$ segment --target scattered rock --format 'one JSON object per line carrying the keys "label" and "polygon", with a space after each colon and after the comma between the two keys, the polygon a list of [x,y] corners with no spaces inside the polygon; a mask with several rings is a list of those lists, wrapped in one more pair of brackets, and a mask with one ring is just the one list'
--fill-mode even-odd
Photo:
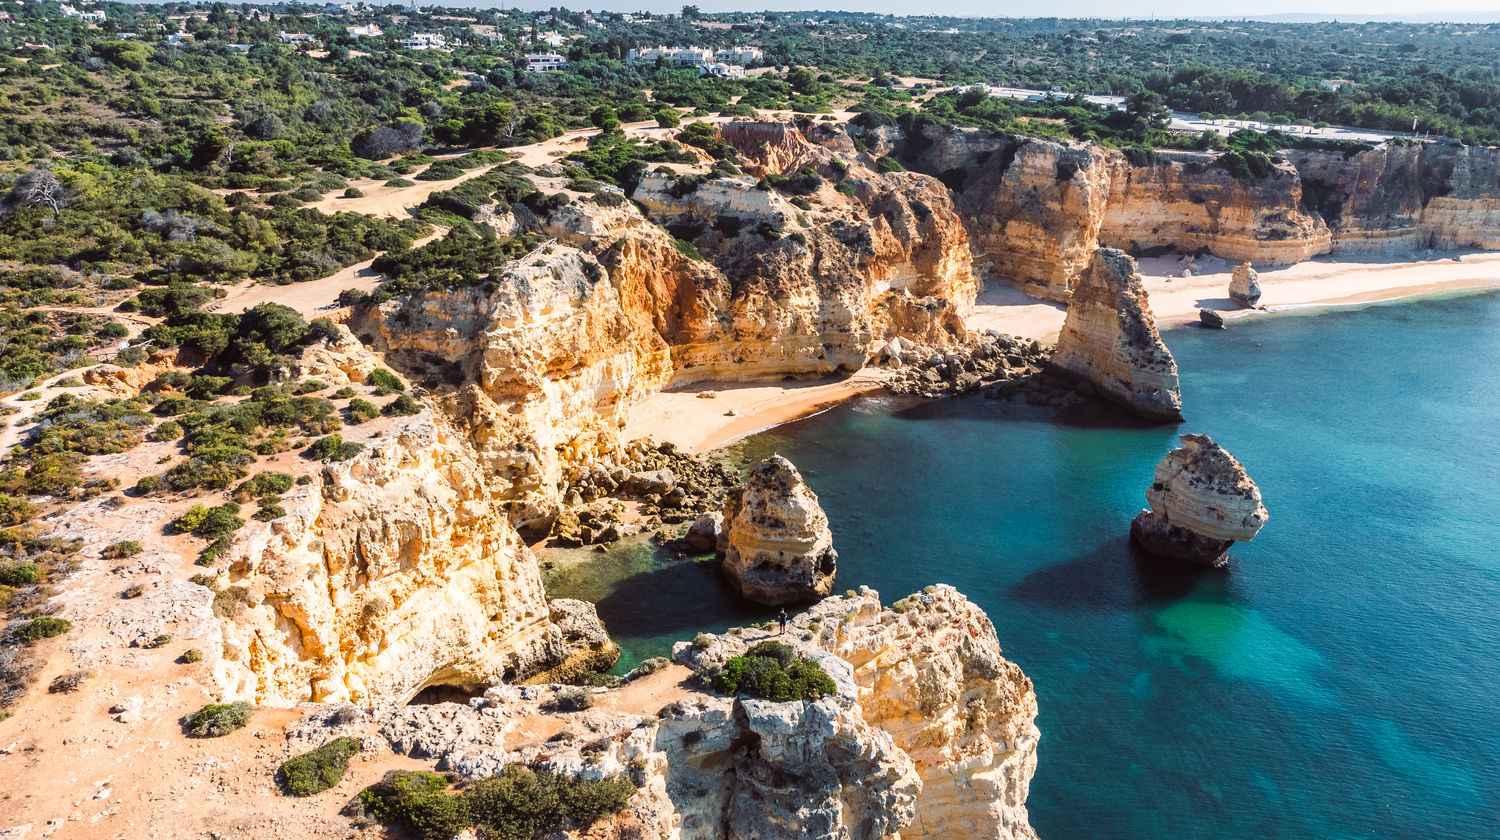
{"label": "scattered rock", "polygon": [[745,598],[761,603],[775,605],[820,599],[831,592],[837,560],[826,515],[796,468],[786,459],[776,454],[756,467],[745,485],[727,496],[723,514],[723,529],[718,546],[723,571]]}
{"label": "scattered rock", "polygon": [[1199,322],[1201,327],[1213,329],[1224,329],[1224,318],[1218,313],[1208,309],[1199,309]]}
{"label": "scattered rock", "polygon": [[1259,490],[1237,459],[1205,435],[1187,434],[1180,437],[1185,446],[1168,453],[1155,469],[1154,481],[1146,493],[1150,508],[1141,512],[1132,522],[1131,534],[1136,543],[1151,554],[1218,567],[1227,565],[1227,550],[1234,542],[1251,540],[1269,518]]}
{"label": "scattered rock", "polygon": [[699,553],[715,551],[723,529],[724,518],[722,512],[706,512],[699,516],[683,538],[683,544],[688,550]]}

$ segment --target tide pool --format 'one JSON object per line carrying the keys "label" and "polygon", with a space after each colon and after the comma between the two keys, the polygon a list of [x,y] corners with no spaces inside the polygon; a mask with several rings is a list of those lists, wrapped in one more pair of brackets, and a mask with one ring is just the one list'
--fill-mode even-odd
{"label": "tide pool", "polygon": [[[777,451],[795,462],[826,507],[840,556],[838,590],[870,584],[888,603],[934,582],[951,583],[988,611],[1005,651],[1036,683],[1043,736],[1030,801],[1033,824],[1043,838],[1500,838],[1500,295],[1486,294],[1231,322],[1228,331],[1174,330],[1165,336],[1181,368],[1186,422],[1179,427],[1144,426],[1103,405],[1067,414],[975,397],[919,403],[869,398],[744,441],[732,453],[748,464]],[[1152,561],[1128,545],[1128,523],[1141,506],[1156,461],[1187,431],[1208,433],[1238,457],[1262,489],[1271,520],[1252,543],[1235,546],[1230,574]],[[711,564],[672,560],[641,542],[565,561],[547,574],[550,593],[592,599],[631,664],[697,632],[768,618],[772,612],[730,596]]]}

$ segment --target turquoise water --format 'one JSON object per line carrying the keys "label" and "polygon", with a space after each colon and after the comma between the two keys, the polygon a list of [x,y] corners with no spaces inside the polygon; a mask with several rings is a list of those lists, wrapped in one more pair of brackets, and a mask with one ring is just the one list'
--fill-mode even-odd
{"label": "turquoise water", "polygon": [[[1030,802],[1033,823],[1043,838],[1500,838],[1500,295],[1491,294],[1236,322],[1226,331],[1176,330],[1166,336],[1182,370],[1186,431],[1207,432],[1238,456],[1262,488],[1272,518],[1256,541],[1236,547],[1229,575],[1164,564],[1137,556],[1126,539],[1156,461],[1175,444],[1176,428],[1141,426],[1104,407],[1068,414],[973,398],[915,404],[867,399],[751,439],[738,447],[747,460],[778,451],[796,462],[826,507],[840,554],[838,590],[867,583],[891,601],[933,582],[951,582],[990,613],[1005,651],[1037,684],[1043,740]],[[672,639],[768,616],[726,594],[711,564],[670,560],[637,543],[551,573],[552,591],[592,598],[631,659],[663,653]]]}

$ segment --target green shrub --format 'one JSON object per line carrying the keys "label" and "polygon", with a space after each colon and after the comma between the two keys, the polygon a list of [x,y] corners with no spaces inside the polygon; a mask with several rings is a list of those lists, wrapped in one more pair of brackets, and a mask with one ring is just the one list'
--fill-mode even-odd
{"label": "green shrub", "polygon": [[367,383],[383,393],[400,392],[405,391],[405,384],[394,374],[385,368],[376,368],[368,376]]}
{"label": "green shrub", "polygon": [[15,637],[24,644],[31,645],[41,640],[58,636],[68,632],[72,626],[69,621],[51,616],[44,616],[29,621],[17,628],[14,632]]}
{"label": "green shrub", "polygon": [[411,187],[415,185],[413,181],[403,178],[396,178],[390,180],[385,183],[386,186],[400,188],[407,187]]}
{"label": "green shrub", "polygon": [[402,826],[415,832],[420,837],[435,840],[445,840],[473,825],[465,797],[447,795],[448,781],[441,776],[427,772],[394,770],[386,773],[382,780],[360,792],[357,798],[365,813],[382,824]]}
{"label": "green shrub", "polygon": [[277,502],[269,501],[270,496],[261,500],[261,504],[253,516],[255,520],[263,522],[269,522],[287,515],[285,509]]}
{"label": "green shrub", "polygon": [[140,479],[135,487],[135,491],[140,495],[144,495],[156,492],[160,488],[161,480],[158,476],[145,476]]}
{"label": "green shrub", "polygon": [[347,416],[350,423],[359,424],[380,416],[381,410],[371,402],[361,399],[355,398],[350,400],[347,409]]}
{"label": "green shrub", "polygon": [[316,460],[325,460],[344,461],[355,456],[364,448],[363,444],[355,442],[345,442],[340,435],[334,434],[320,439],[309,446],[306,452],[307,456]]}
{"label": "green shrub", "polygon": [[205,738],[212,737],[221,737],[245,726],[251,718],[254,708],[250,703],[242,701],[226,704],[209,704],[182,719],[182,725],[185,733],[191,737]]}
{"label": "green shrub", "polygon": [[240,505],[232,501],[209,509],[197,503],[172,523],[174,529],[180,533],[192,533],[212,542],[227,537],[244,525],[244,521],[238,517]]}
{"label": "green shrub", "polygon": [[343,192],[343,197],[347,199],[361,198],[364,197],[364,193],[360,189],[353,187],[349,187]]}
{"label": "green shrub", "polygon": [[121,559],[131,557],[140,554],[143,550],[138,541],[130,540],[115,543],[105,548],[102,553],[102,556],[108,559]]}
{"label": "green shrub", "polygon": [[36,584],[42,578],[42,569],[40,565],[34,562],[21,562],[0,566],[0,585],[15,587],[27,586]]}
{"label": "green shrub", "polygon": [[285,794],[300,797],[311,796],[331,788],[342,779],[347,769],[350,758],[360,750],[361,742],[359,738],[347,737],[336,739],[308,752],[289,759],[280,766],[276,780]]}
{"label": "green shrub", "polygon": [[176,421],[168,420],[157,425],[148,435],[148,440],[160,442],[177,440],[183,435],[183,427]]}
{"label": "green shrub", "polygon": [[234,491],[234,499],[243,502],[252,499],[281,494],[290,490],[293,485],[293,478],[288,474],[277,472],[262,472],[243,483]]}
{"label": "green shrub", "polygon": [[157,649],[169,644],[172,638],[171,634],[159,634],[143,646],[148,649]]}
{"label": "green shrub", "polygon": [[191,664],[196,663],[202,660],[203,656],[202,652],[198,649],[194,648],[188,648],[179,658],[179,662],[186,664]]}
{"label": "green shrub", "polygon": [[355,396],[355,392],[350,386],[345,386],[332,393],[329,397],[331,399],[349,399]]}
{"label": "green shrub", "polygon": [[705,261],[705,258],[696,246],[692,243],[679,238],[675,238],[673,243],[675,248],[683,255],[689,259],[695,261]]}
{"label": "green shrub", "polygon": [[546,770],[528,771],[510,764],[498,775],[478,781],[460,794],[447,794],[448,780],[426,772],[393,771],[358,795],[358,803],[365,813],[384,824],[404,827],[426,840],[445,840],[467,828],[477,827],[485,840],[529,840],[567,829],[583,831],[603,817],[623,810],[637,786],[627,776],[609,779],[585,779]]}
{"label": "green shrub", "polygon": [[407,416],[417,414],[423,410],[420,403],[403,393],[382,408],[381,413],[387,416]]}
{"label": "green shrub", "polygon": [[709,677],[716,690],[729,695],[742,695],[782,702],[817,698],[837,692],[836,685],[820,665],[809,659],[797,657],[794,650],[788,646],[774,641],[766,641],[758,644],[747,651],[746,655],[731,658]]}
{"label": "green shrub", "polygon": [[907,171],[905,166],[893,157],[889,156],[883,156],[877,162],[877,170],[880,172],[898,172]]}

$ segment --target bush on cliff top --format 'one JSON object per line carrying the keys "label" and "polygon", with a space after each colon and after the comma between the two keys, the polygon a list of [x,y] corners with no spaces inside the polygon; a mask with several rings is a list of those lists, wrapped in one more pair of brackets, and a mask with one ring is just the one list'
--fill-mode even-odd
{"label": "bush on cliff top", "polygon": [[443,840],[473,826],[488,840],[529,840],[563,829],[585,829],[603,817],[622,810],[637,788],[628,777],[593,780],[541,770],[533,772],[507,765],[501,774],[479,781],[464,791],[450,795],[446,778],[425,772],[393,771],[359,794],[355,809],[384,824],[403,826],[426,840]]}
{"label": "bush on cliff top", "polygon": [[246,725],[255,709],[249,702],[238,701],[230,704],[209,704],[182,719],[182,725],[185,733],[192,737],[204,738],[224,736]]}
{"label": "bush on cliff top", "polygon": [[278,784],[286,795],[301,797],[314,795],[335,786],[344,776],[351,757],[360,750],[361,742],[359,738],[345,737],[336,739],[308,752],[289,759],[280,766],[277,777]]}
{"label": "bush on cliff top", "polygon": [[731,658],[707,676],[716,690],[729,695],[742,695],[781,702],[817,698],[836,693],[837,687],[823,668],[812,660],[798,656],[790,646],[774,641],[763,641],[748,650],[745,655]]}

